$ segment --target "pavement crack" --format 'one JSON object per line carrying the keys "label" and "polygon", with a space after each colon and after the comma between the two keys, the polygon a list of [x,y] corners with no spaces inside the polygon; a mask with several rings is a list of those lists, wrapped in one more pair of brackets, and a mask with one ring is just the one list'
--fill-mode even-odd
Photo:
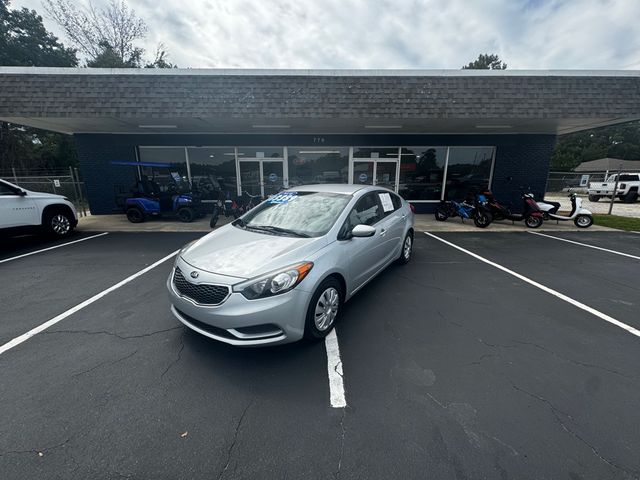
{"label": "pavement crack", "polygon": [[582,367],[599,369],[625,378],[636,380],[639,377],[635,376],[630,376],[613,369],[610,369],[599,365],[583,362],[566,357],[552,350],[534,342],[527,342],[516,340],[512,340],[513,343],[532,346],[541,350],[555,357],[565,361]]}
{"label": "pavement crack", "polygon": [[166,368],[160,376],[161,380],[167,372],[181,360],[182,353],[184,349],[184,338],[185,332],[184,327],[180,336],[180,346],[176,357]]}
{"label": "pavement crack", "polygon": [[254,400],[252,399],[245,408],[242,413],[236,425],[233,439],[227,451],[227,457],[225,465],[223,469],[218,476],[218,480],[222,478],[229,467],[234,449],[237,442],[238,436],[243,423],[245,417]]}
{"label": "pavement crack", "polygon": [[7,451],[0,453],[0,457],[12,454],[22,454],[26,453],[39,454],[43,453],[59,448],[66,446],[72,439],[74,437],[69,437],[64,441],[58,444],[40,449],[35,449],[13,450]]}
{"label": "pavement crack", "polygon": [[489,358],[500,357],[500,355],[494,354],[483,354],[478,360],[462,365],[463,367],[477,365],[481,365],[485,359]]}
{"label": "pavement crack", "polygon": [[473,337],[479,342],[488,347],[493,348],[517,348],[517,346],[508,344],[490,343],[477,336],[477,333],[460,323],[452,320],[448,318],[438,309],[436,309],[436,313],[446,322],[459,328],[463,330]]}
{"label": "pavement crack", "polygon": [[112,332],[102,330],[98,331],[86,330],[46,330],[41,333],[43,334],[75,334],[98,335],[106,335],[115,337],[124,340],[133,339],[144,338],[171,331],[183,328],[181,324],[178,326],[169,328],[138,335],[122,335]]}
{"label": "pavement crack", "polygon": [[89,373],[105,365],[110,366],[125,360],[135,355],[138,351],[137,349],[131,353],[130,353],[125,356],[115,360],[108,360],[100,363],[86,370],[81,371],[76,373],[71,376],[76,377],[85,374]]}
{"label": "pavement crack", "polygon": [[340,452],[338,460],[337,470],[334,473],[334,479],[338,479],[340,475],[344,454],[346,430],[345,426],[346,408],[343,408],[340,423],[341,432],[340,445]]}
{"label": "pavement crack", "polygon": [[553,405],[550,401],[543,397],[523,389],[519,387],[509,380],[509,382],[514,390],[518,391],[545,404],[551,412],[556,422],[564,431],[589,448],[596,457],[611,467],[629,474],[638,475],[640,472],[632,470],[617,464],[611,460],[604,457],[595,446],[590,443],[583,437],[569,427],[562,419],[559,414],[563,415],[570,419],[574,419],[568,413],[564,412]]}

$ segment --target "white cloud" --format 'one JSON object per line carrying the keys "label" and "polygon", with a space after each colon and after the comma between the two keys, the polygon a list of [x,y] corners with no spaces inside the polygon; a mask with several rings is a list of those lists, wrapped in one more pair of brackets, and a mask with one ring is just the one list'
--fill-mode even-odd
{"label": "white cloud", "polygon": [[[485,52],[497,52],[512,68],[525,69],[601,69],[640,68],[640,31],[637,27],[640,16],[640,1],[633,0],[157,0],[129,0],[129,4],[148,25],[150,33],[143,46],[152,54],[158,42],[163,42],[169,50],[170,60],[183,67],[310,68],[458,68]],[[12,6],[34,8],[44,16],[46,25],[64,40],[60,31],[46,16],[40,0],[13,0]],[[94,0],[96,6],[107,0]]]}

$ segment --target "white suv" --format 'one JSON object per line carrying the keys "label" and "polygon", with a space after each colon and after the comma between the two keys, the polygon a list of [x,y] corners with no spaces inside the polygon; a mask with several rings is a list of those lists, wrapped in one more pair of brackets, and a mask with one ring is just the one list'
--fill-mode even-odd
{"label": "white suv", "polygon": [[78,221],[77,211],[72,203],[66,198],[60,195],[29,191],[0,179],[0,233],[19,233],[32,230],[43,230],[52,235],[59,237],[69,235],[77,225]]}

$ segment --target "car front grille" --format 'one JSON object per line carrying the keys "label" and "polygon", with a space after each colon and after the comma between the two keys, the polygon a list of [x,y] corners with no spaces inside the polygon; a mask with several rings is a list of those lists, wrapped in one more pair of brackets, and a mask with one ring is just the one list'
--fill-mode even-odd
{"label": "car front grille", "polygon": [[177,292],[182,296],[192,300],[196,303],[202,305],[212,305],[210,306],[220,305],[226,299],[229,294],[229,288],[226,286],[207,284],[195,284],[188,281],[184,276],[180,269],[176,267],[173,278],[173,283]]}

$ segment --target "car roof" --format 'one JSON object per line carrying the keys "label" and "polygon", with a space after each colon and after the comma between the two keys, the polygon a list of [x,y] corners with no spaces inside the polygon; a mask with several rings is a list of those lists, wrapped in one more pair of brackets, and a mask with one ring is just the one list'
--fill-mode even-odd
{"label": "car roof", "polygon": [[352,195],[358,192],[366,190],[372,190],[377,189],[369,185],[345,184],[313,184],[311,185],[303,185],[289,188],[290,191],[307,192],[320,192],[344,194]]}

